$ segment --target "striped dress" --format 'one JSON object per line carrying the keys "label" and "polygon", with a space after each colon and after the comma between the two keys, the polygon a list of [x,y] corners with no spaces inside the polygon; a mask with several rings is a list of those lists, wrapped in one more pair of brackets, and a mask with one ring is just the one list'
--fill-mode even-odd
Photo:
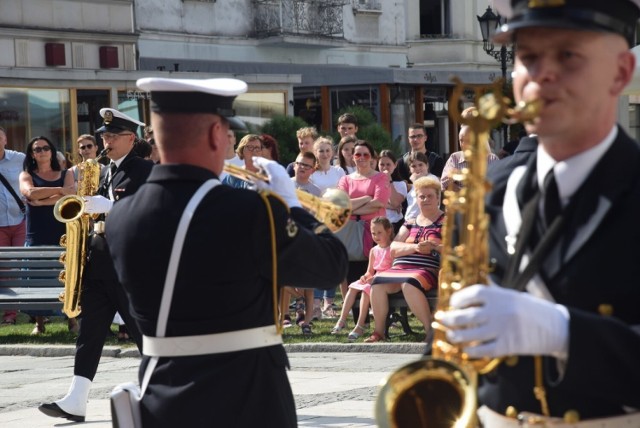
{"label": "striped dress", "polygon": [[[428,254],[415,253],[395,258],[391,268],[375,276],[372,285],[390,283],[408,283],[421,289],[426,292],[437,286],[438,280],[438,272],[440,268],[440,254],[435,250]],[[442,238],[441,232],[444,221],[444,213],[433,224],[426,226],[421,226],[414,224],[405,224],[404,226],[408,228],[410,233],[404,242],[408,243],[417,243],[423,241],[430,240],[440,243]]]}

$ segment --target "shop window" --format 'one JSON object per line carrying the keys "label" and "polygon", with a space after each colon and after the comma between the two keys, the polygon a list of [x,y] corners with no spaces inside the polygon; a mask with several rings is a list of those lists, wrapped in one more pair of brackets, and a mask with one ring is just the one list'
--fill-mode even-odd
{"label": "shop window", "polygon": [[373,115],[376,121],[379,121],[380,114],[379,97],[379,90],[378,86],[370,85],[371,86],[353,87],[339,87],[331,89],[330,93],[331,105],[331,129],[336,129],[336,122],[338,113],[347,108],[353,106],[359,106],[368,109]]}
{"label": "shop window", "polygon": [[309,87],[305,88],[294,88],[294,115],[301,118],[311,126],[313,126],[318,130],[322,130],[322,119],[321,94],[320,87]]}
{"label": "shop window", "polygon": [[287,97],[285,92],[251,92],[239,95],[234,102],[234,107],[237,117],[242,120],[248,125],[261,126],[276,115],[282,115],[286,114],[286,103]]}
{"label": "shop window", "polygon": [[29,139],[35,136],[42,135],[48,137],[61,151],[68,151],[71,138],[69,91],[63,89],[0,88],[0,126],[7,131],[8,148],[19,151],[23,151]]}

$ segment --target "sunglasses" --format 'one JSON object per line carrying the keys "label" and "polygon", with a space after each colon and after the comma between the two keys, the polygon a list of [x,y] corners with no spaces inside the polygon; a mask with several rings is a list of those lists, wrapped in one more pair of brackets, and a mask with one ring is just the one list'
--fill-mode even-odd
{"label": "sunglasses", "polygon": [[371,158],[371,154],[367,153],[355,153],[354,156],[354,158],[358,159],[362,158],[365,159],[369,159]]}
{"label": "sunglasses", "polygon": [[33,150],[34,153],[39,153],[37,154],[44,152],[42,151],[47,152],[51,151],[51,147],[49,146],[45,146],[41,147],[34,147]]}
{"label": "sunglasses", "polygon": [[79,147],[80,150],[89,150],[93,149],[94,145],[93,143],[90,143],[83,146],[82,145],[80,146]]}

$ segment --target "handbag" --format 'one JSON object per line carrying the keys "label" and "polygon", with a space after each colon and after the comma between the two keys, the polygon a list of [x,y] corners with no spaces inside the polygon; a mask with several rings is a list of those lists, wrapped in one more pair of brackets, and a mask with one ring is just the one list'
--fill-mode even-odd
{"label": "handbag", "polygon": [[[187,230],[194,213],[204,196],[214,187],[220,184],[220,180],[212,179],[202,184],[189,201],[181,217],[173,244],[163,291],[156,330],[156,337],[164,337],[171,303],[177,270]],[[112,390],[110,398],[111,403],[112,423],[114,428],[142,428],[140,405],[143,396],[158,361],[159,357],[152,357],[149,361],[145,370],[141,387],[129,382],[118,385]]]}
{"label": "handbag", "polygon": [[339,231],[335,232],[335,236],[343,243],[347,251],[349,261],[360,261],[367,260],[367,256],[364,252],[364,243],[365,221],[358,219],[354,220],[352,219]]}

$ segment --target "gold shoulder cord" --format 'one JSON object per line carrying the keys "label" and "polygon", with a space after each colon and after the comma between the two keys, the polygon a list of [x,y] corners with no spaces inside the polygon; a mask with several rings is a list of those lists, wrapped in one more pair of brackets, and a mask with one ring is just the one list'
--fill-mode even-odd
{"label": "gold shoulder cord", "polygon": [[266,191],[260,191],[259,194],[264,201],[269,219],[271,248],[272,256],[272,276],[273,298],[273,307],[274,319],[277,333],[282,335],[283,331],[282,323],[284,314],[278,315],[278,298],[277,273],[277,264],[276,241],[275,223],[272,210],[267,196],[274,196],[281,200],[289,213],[289,209],[285,202],[276,194]]}

